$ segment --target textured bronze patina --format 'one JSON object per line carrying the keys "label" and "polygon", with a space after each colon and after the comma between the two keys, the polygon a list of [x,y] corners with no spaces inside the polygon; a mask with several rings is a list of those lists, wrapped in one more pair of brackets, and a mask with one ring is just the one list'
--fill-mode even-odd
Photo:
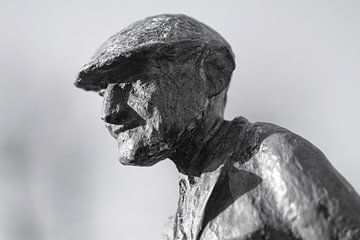
{"label": "textured bronze patina", "polygon": [[235,68],[234,57],[230,46],[222,36],[208,26],[184,15],[159,15],[136,22],[108,39],[81,70],[75,82],[77,87],[98,92],[104,99],[102,118],[113,137],[117,140],[119,148],[119,161],[126,165],[149,166],[168,158],[175,163],[180,173],[178,210],[165,235],[165,239],[193,240],[206,239],[214,240],[251,239],[360,240],[360,197],[341,175],[331,165],[322,152],[306,140],[284,128],[268,123],[251,123],[241,116],[231,121],[224,120],[223,115],[226,99],[226,95],[232,72]]}

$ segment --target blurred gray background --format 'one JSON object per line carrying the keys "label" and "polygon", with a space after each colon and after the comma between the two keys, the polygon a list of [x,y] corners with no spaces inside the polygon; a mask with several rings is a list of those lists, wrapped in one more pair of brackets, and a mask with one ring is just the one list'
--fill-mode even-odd
{"label": "blurred gray background", "polygon": [[101,105],[101,98],[95,94],[87,93],[74,88],[72,83],[79,69],[90,57],[98,46],[111,35],[133,22],[147,16],[163,13],[184,13],[203,21],[217,30],[230,42],[236,55],[237,66],[231,85],[226,113],[227,120],[242,115],[253,121],[267,121],[281,125],[306,138],[321,149],[337,169],[360,192],[359,132],[360,112],[359,108],[360,66],[360,1],[290,1],[286,0],[268,1],[249,0],[245,1],[100,1],[55,1],[35,0],[31,1],[1,0],[0,13],[0,66],[1,70],[0,105],[0,240],[48,240],[97,239],[116,240],[160,239],[161,230],[168,217],[175,213],[177,202],[177,176],[175,166],[168,160],[150,168],[124,167],[117,163],[116,144],[103,126],[99,116]]}

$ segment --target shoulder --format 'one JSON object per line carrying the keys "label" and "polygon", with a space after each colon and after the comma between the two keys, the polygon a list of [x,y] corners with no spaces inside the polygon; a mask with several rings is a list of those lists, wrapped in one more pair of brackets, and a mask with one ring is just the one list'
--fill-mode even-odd
{"label": "shoulder", "polygon": [[252,156],[256,153],[261,149],[262,151],[267,150],[267,151],[278,150],[293,149],[297,147],[304,148],[309,148],[319,150],[309,142],[303,138],[296,134],[283,127],[279,126],[275,124],[264,122],[258,122],[252,123],[243,118],[244,117],[239,117],[232,120],[232,125],[238,126],[232,128],[239,130],[232,131],[229,135],[240,135],[236,152],[244,154],[248,156],[248,157]]}
{"label": "shoulder", "polygon": [[292,132],[289,130],[275,124],[263,122],[257,122],[255,123],[249,123],[244,130],[243,145],[251,149],[250,156],[258,159],[260,164],[271,163],[286,168],[290,171],[294,171],[295,167],[300,169],[308,174],[314,174],[315,176],[321,172],[325,168],[332,173],[334,170],[330,163],[320,149],[319,149],[309,141],[297,134]]}
{"label": "shoulder", "polygon": [[[341,176],[333,167],[324,154],[314,145],[302,137],[284,128],[274,124],[262,122],[251,123],[247,122],[242,131],[240,140],[237,146],[236,152],[233,156],[232,161],[242,168],[246,168],[251,165],[252,170],[265,179],[269,178],[269,183],[274,183],[280,181],[275,181],[274,177],[277,176],[288,183],[294,182],[294,186],[300,183],[306,182],[324,187],[333,188],[333,183],[336,182],[347,186],[346,182]],[[305,186],[297,186],[301,188]]]}
{"label": "shoulder", "polygon": [[247,142],[255,147],[259,147],[264,141],[269,141],[266,139],[273,138],[278,138],[284,140],[286,139],[284,138],[289,138],[293,137],[294,134],[288,130],[275,124],[264,122],[256,122],[254,123],[249,123],[246,128],[244,137]]}
{"label": "shoulder", "polygon": [[[244,127],[242,133],[242,143],[238,145],[237,151],[242,153],[234,161],[236,167],[241,170],[249,171],[260,177],[262,193],[270,196],[274,206],[285,221],[291,223],[295,229],[303,234],[310,234],[315,229],[319,229],[329,236],[347,234],[359,236],[357,231],[359,225],[360,207],[360,197],[347,181],[338,173],[325,156],[318,148],[302,137],[282,127],[269,123],[247,123]],[[314,222],[310,228],[303,228],[306,222]],[[332,231],[337,226],[344,230]]]}
{"label": "shoulder", "polygon": [[296,164],[300,167],[306,169],[319,169],[319,168],[331,166],[330,163],[320,149],[319,149],[309,141],[301,136],[287,129],[274,124],[262,122],[258,122],[249,126],[247,130],[248,134],[246,138],[248,143],[254,145],[254,150],[253,154],[256,152],[260,156],[267,157],[271,156],[273,158],[283,162],[285,164]]}
{"label": "shoulder", "polygon": [[[290,150],[295,151],[300,149],[299,154],[302,154],[305,149],[312,153],[322,154],[320,150],[310,142],[304,138],[297,134],[285,128],[275,124],[266,122],[256,122],[254,123],[246,122],[243,127],[241,133],[241,144],[250,148],[253,154],[261,149],[263,151]],[[237,118],[234,120],[238,121],[243,118]]]}

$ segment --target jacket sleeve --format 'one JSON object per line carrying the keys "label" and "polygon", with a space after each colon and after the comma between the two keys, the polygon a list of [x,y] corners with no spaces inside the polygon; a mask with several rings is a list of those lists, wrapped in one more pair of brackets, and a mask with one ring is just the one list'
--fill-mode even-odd
{"label": "jacket sleeve", "polygon": [[360,239],[360,197],[350,185],[332,166],[323,153],[309,142],[297,135],[289,131],[282,130],[269,135],[260,142],[258,150],[255,157],[259,163],[259,174],[262,178],[268,192],[282,220],[287,223],[292,232],[303,239],[312,239],[317,240],[326,239]]}

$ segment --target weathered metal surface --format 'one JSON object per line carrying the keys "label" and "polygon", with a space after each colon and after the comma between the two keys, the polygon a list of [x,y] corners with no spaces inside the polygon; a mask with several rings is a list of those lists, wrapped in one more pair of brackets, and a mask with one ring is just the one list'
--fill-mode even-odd
{"label": "weathered metal surface", "polygon": [[75,83],[76,87],[99,92],[104,98],[102,117],[111,134],[118,141],[120,162],[129,165],[148,166],[167,158],[175,162],[180,174],[178,210],[163,238],[189,240],[212,239],[262,239],[351,240],[360,239],[360,197],[339,173],[334,169],[321,151],[304,139],[288,130],[269,123],[249,123],[243,116],[230,121],[223,120],[227,89],[235,65],[230,45],[217,33],[206,25],[184,15],[159,15],[139,21],[116,34],[103,44],[88,64],[83,67]]}

